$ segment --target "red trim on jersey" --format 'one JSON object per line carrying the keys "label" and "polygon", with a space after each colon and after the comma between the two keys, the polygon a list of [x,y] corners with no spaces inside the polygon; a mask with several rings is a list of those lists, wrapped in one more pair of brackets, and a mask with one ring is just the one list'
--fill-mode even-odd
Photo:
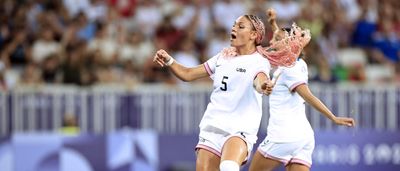
{"label": "red trim on jersey", "polygon": [[210,68],[207,62],[205,62],[203,66],[204,66],[206,70],[210,77],[213,73]]}
{"label": "red trim on jersey", "polygon": [[302,82],[298,82],[294,84],[290,87],[290,91],[292,92],[300,85],[307,84],[305,82],[301,81]]}
{"label": "red trim on jersey", "polygon": [[289,161],[285,159],[279,158],[268,154],[263,151],[259,148],[258,151],[266,158],[267,158],[281,162],[285,165],[287,165]]}
{"label": "red trim on jersey", "polygon": [[198,144],[195,148],[196,150],[199,149],[203,149],[208,151],[218,156],[219,157],[221,157],[221,153],[216,150],[213,148],[202,144]]}
{"label": "red trim on jersey", "polygon": [[303,160],[295,158],[293,158],[289,161],[288,165],[290,163],[295,163],[304,165],[310,168],[311,168],[311,164]]}

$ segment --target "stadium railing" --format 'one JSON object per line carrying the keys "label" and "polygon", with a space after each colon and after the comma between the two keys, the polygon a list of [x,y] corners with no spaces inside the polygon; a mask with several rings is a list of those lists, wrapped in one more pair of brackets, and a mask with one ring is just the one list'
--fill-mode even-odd
{"label": "stadium railing", "polygon": [[[84,88],[72,86],[58,86],[20,87],[12,91],[0,93],[0,136],[6,136],[16,132],[58,131],[63,128],[66,114],[75,116],[80,131],[84,133],[104,133],[114,131],[121,128],[128,127],[136,129],[151,129],[161,133],[174,134],[190,134],[198,131],[198,125],[207,106],[211,89],[211,85],[194,85],[189,88],[180,88],[163,85],[143,85],[132,88],[128,88],[118,85],[101,85],[88,88]],[[314,94],[318,97],[338,116],[349,116],[355,118],[357,125],[355,129],[364,129],[392,131],[397,131],[399,127],[400,87],[393,85],[335,84],[337,85],[311,83],[310,86]],[[307,105],[306,112],[310,122],[315,130],[340,130],[345,128],[335,126],[321,114]],[[268,123],[268,97],[264,97],[263,106],[264,114],[260,130],[265,131]]]}

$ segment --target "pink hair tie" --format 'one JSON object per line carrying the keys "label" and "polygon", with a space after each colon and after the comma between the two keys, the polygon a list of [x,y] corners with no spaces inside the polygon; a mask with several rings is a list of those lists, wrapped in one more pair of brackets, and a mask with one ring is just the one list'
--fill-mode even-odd
{"label": "pink hair tie", "polygon": [[246,15],[249,19],[255,29],[256,33],[257,31],[256,45],[260,45],[261,44],[263,39],[264,39],[265,33],[265,27],[262,21],[261,20],[261,19],[254,15]]}

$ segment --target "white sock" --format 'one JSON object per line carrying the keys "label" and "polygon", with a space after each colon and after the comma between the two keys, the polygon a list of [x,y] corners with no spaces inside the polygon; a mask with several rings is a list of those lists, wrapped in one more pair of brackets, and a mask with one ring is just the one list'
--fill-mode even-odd
{"label": "white sock", "polygon": [[220,171],[239,171],[240,167],[235,161],[229,160],[225,160],[221,162],[219,168],[220,166]]}

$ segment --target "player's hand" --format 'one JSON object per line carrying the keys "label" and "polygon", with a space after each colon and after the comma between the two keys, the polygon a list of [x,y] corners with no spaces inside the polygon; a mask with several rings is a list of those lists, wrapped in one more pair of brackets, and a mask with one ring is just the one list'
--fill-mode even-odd
{"label": "player's hand", "polygon": [[276,12],[273,8],[269,8],[269,10],[268,8],[266,12],[268,19],[269,23],[270,22],[274,20],[276,20]]}
{"label": "player's hand", "polygon": [[354,127],[355,126],[355,122],[353,118],[341,117],[337,117],[333,120],[334,122],[334,123],[338,125],[342,125],[350,127]]}
{"label": "player's hand", "polygon": [[261,93],[265,95],[270,95],[272,92],[272,88],[273,90],[274,84],[270,81],[269,80],[267,81],[263,83],[262,82],[260,89],[261,87]]}
{"label": "player's hand", "polygon": [[166,65],[167,61],[168,61],[172,58],[165,50],[161,49],[157,51],[153,59],[153,63],[154,62],[158,64],[162,67],[166,66],[167,64]]}

